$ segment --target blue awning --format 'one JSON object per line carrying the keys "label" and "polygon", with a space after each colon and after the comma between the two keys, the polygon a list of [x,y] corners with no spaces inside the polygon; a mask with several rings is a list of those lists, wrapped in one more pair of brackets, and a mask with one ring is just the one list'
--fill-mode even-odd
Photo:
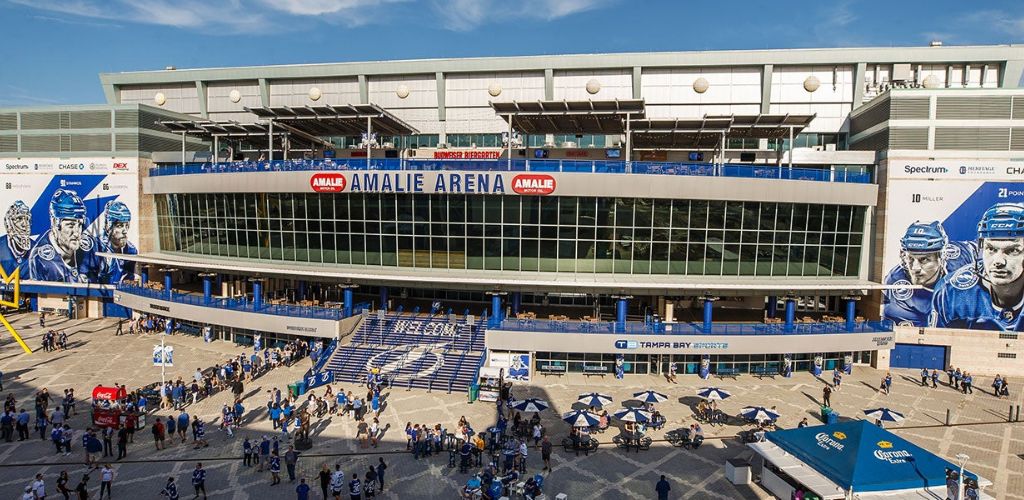
{"label": "blue awning", "polygon": [[959,469],[956,465],[884,429],[862,420],[842,423],[771,432],[766,435],[767,439],[816,470],[847,491],[861,492],[884,491],[939,487],[946,485],[946,468]]}

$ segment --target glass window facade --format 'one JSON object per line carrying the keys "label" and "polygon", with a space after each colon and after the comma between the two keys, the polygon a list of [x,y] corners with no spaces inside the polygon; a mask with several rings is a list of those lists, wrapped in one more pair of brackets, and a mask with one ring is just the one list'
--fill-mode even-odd
{"label": "glass window facade", "polygon": [[653,274],[670,275],[854,277],[859,275],[865,207],[815,204],[623,198],[358,193],[345,195],[306,193],[237,193],[233,194],[171,194],[156,197],[161,250],[193,254],[292,262],[421,268],[588,273]]}

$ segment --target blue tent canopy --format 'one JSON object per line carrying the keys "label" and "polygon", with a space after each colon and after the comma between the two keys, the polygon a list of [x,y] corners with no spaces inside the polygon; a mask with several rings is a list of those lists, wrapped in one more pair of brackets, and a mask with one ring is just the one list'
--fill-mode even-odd
{"label": "blue tent canopy", "polygon": [[946,485],[946,468],[959,469],[956,465],[884,429],[862,420],[834,424],[777,431],[766,434],[766,438],[846,490],[857,492],[883,491],[938,487]]}

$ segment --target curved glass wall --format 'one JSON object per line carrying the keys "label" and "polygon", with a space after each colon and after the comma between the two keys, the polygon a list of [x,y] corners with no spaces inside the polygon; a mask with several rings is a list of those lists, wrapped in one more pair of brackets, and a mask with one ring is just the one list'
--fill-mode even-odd
{"label": "curved glass wall", "polygon": [[161,250],[194,254],[292,262],[421,268],[592,273],[671,274],[676,275],[852,277],[859,274],[865,207],[814,204],[626,198],[397,194],[238,193],[234,194],[175,194],[156,196]]}

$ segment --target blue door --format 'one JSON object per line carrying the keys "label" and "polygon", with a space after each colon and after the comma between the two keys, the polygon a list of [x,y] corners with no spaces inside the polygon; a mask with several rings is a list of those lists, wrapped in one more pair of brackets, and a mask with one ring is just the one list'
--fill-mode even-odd
{"label": "blue door", "polygon": [[891,354],[890,366],[894,368],[910,368],[919,369],[923,368],[944,370],[945,366],[946,352],[947,347],[943,346],[910,344],[905,344],[897,343]]}

